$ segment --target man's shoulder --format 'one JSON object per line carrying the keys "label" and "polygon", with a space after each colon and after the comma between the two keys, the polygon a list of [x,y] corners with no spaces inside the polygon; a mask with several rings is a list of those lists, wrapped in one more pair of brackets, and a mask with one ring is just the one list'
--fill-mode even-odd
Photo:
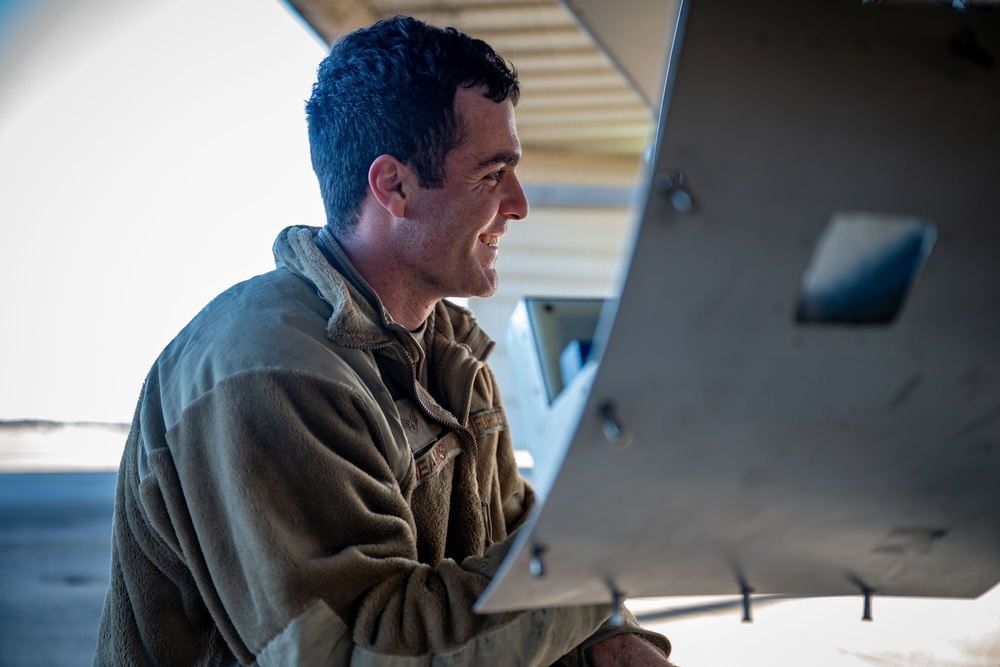
{"label": "man's shoulder", "polygon": [[281,348],[291,345],[300,345],[307,340],[323,341],[326,323],[331,313],[331,306],[320,298],[313,287],[283,267],[236,284],[220,294],[204,307],[178,335],[170,345],[177,347],[198,346],[222,355],[228,350],[237,351],[248,360],[272,354],[284,355]]}
{"label": "man's shoulder", "polygon": [[357,364],[365,363],[364,354],[338,346],[327,337],[326,328],[332,309],[309,284],[285,269],[280,268],[235,285],[223,292],[202,309],[162,352],[156,363],[157,373],[165,394],[177,402],[170,411],[179,414],[185,406],[224,382],[275,372],[301,372],[326,377],[332,380],[352,382]]}

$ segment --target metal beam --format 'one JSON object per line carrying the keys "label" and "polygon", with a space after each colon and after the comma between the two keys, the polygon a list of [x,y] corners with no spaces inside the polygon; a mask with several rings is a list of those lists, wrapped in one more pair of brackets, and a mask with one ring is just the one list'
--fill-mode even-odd
{"label": "metal beam", "polygon": [[634,203],[635,189],[631,187],[554,184],[524,184],[523,188],[531,206],[536,207],[580,208],[627,208]]}

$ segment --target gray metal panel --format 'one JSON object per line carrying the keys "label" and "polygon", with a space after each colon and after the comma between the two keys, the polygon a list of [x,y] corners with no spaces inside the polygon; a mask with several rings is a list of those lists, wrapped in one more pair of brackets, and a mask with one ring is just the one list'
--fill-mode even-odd
{"label": "gray metal panel", "polygon": [[547,207],[572,208],[626,208],[636,202],[636,194],[633,187],[524,183],[522,186],[532,208]]}
{"label": "gray metal panel", "polygon": [[[928,4],[870,6],[834,0],[695,0],[682,8],[683,46],[671,56],[669,112],[663,117],[653,175],[681,168],[698,207],[684,214],[652,186],[617,311],[602,322],[610,334],[569,448],[555,482],[479,606],[482,612],[608,600],[613,588],[633,597],[737,593],[746,584],[758,593],[836,595],[871,589],[882,595],[977,597],[1000,579],[1000,191],[996,185],[1000,133],[1000,14],[964,15]],[[796,324],[794,312],[802,277],[826,223],[839,212],[927,216],[937,224],[937,244],[895,322],[878,326]],[[610,404],[630,447],[616,448],[606,437],[600,406]],[[544,577],[531,575],[531,557],[541,549]]]}
{"label": "gray metal panel", "polygon": [[602,0],[561,0],[577,21],[626,78],[652,110],[658,109],[663,92],[665,55],[670,45],[667,37],[673,33],[681,0],[631,0],[627,3]]}

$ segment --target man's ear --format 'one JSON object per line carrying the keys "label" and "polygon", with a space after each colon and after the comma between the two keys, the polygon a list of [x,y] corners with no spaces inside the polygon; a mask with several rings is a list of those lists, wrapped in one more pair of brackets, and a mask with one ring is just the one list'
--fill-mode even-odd
{"label": "man's ear", "polygon": [[375,159],[369,168],[368,183],[371,190],[379,204],[393,216],[397,218],[405,217],[406,209],[413,180],[410,168],[391,155],[383,154]]}

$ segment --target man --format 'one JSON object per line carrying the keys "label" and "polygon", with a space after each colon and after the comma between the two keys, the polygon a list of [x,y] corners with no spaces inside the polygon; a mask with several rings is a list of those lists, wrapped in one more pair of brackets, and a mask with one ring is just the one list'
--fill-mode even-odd
{"label": "man", "polygon": [[448,296],[486,296],[496,291],[496,249],[509,221],[524,219],[529,208],[515,172],[521,154],[512,113],[519,94],[516,76],[486,43],[399,16],[342,38],[323,62],[307,109],[311,150],[328,218],[325,228],[287,228],[275,242],[276,270],[235,286],[211,302],[164,350],[147,377],[120,468],[113,535],[112,577],[101,625],[96,664],[228,665],[546,665],[551,664],[668,665],[669,642],[637,627],[609,628],[604,605],[478,616],[470,610],[503,558],[532,501],[532,492],[518,476],[497,386],[485,361],[493,345],[466,311],[442,300]]}

